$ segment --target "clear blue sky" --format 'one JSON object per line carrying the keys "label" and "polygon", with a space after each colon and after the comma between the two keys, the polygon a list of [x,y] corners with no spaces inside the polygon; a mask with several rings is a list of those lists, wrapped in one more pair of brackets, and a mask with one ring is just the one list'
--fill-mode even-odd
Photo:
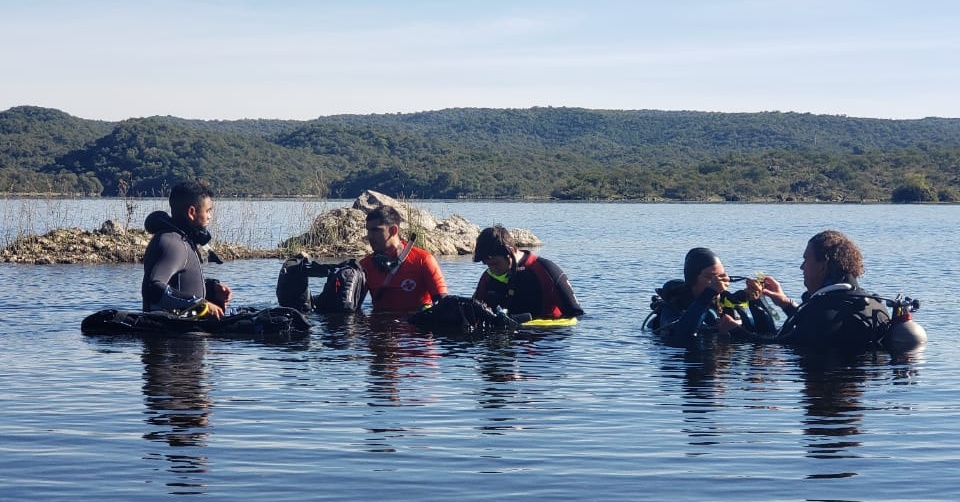
{"label": "clear blue sky", "polygon": [[25,104],[55,108],[83,118],[111,120],[157,115],[205,119],[271,118],[308,119],[324,115],[408,112],[458,107],[525,108],[535,106],[740,112],[788,111],[884,118],[960,117],[960,1],[815,0],[501,1],[345,0],[341,1],[113,0],[0,0],[0,110]]}

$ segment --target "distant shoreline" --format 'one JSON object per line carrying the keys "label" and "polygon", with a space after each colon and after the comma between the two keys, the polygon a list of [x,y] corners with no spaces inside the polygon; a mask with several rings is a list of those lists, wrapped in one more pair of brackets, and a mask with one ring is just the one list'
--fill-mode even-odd
{"label": "distant shoreline", "polygon": [[[419,202],[457,202],[534,203],[613,203],[636,204],[770,204],[780,205],[801,204],[835,204],[839,205],[850,204],[877,205],[957,205],[960,201],[897,202],[877,200],[852,200],[834,201],[812,200],[739,200],[735,201],[721,200],[687,200],[605,199],[561,199],[545,197],[511,198],[494,198],[490,197],[464,198],[449,199],[413,199]],[[167,200],[163,197],[123,197],[113,196],[27,193],[26,194],[2,193],[0,199],[6,200],[102,200],[106,201],[145,200]],[[241,197],[217,196],[218,201],[277,201],[334,202],[352,201],[350,198],[329,198],[309,196],[249,196]]]}

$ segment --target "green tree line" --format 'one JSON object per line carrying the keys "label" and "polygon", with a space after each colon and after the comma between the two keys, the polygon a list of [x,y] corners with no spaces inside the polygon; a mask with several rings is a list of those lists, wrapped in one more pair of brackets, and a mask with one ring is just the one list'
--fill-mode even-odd
{"label": "green tree line", "polygon": [[534,198],[672,201],[835,201],[954,202],[960,188],[960,119],[883,120],[797,113],[721,113],[644,110],[595,110],[572,108],[491,109],[465,108],[406,114],[335,115],[306,121],[270,120],[203,121],[168,117],[135,118],[117,122],[86,120],[52,109],[24,106],[0,112],[0,194],[132,195],[161,196],[181,178],[198,178],[210,183],[221,196],[277,197],[302,196],[353,198],[367,188],[406,198]]}

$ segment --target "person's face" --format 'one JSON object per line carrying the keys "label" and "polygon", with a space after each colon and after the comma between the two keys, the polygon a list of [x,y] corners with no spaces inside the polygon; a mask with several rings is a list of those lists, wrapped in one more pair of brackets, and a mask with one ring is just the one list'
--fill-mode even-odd
{"label": "person's face", "polygon": [[803,254],[803,260],[800,267],[803,273],[804,286],[808,292],[813,293],[823,286],[826,279],[827,273],[827,260],[818,261],[813,250],[808,243]]}
{"label": "person's face", "polygon": [[726,288],[721,286],[721,285],[726,277],[725,269],[722,263],[719,262],[709,267],[702,269],[697,278],[696,282],[691,289],[694,295],[697,296],[703,292],[709,285],[713,284],[721,290]]}
{"label": "person's face", "polygon": [[199,206],[190,206],[187,211],[188,218],[196,228],[206,228],[212,220],[213,208],[212,199],[209,197],[203,197],[200,202]]}
{"label": "person's face", "polygon": [[391,238],[398,232],[398,227],[388,225],[378,222],[367,222],[366,227],[368,240],[374,253],[385,253],[390,247]]}
{"label": "person's face", "polygon": [[511,263],[508,256],[494,256],[481,260],[490,270],[494,275],[502,275],[510,271],[511,267]]}

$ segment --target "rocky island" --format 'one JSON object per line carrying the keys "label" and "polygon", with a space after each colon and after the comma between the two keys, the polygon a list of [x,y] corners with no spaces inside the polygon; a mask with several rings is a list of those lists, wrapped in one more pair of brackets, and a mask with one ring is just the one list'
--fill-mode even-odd
{"label": "rocky island", "polygon": [[[405,218],[400,230],[405,239],[415,234],[417,244],[438,256],[471,254],[480,228],[459,215],[441,219],[412,204],[404,203],[378,192],[368,190],[359,196],[351,206],[327,210],[318,215],[305,233],[290,237],[272,249],[254,249],[223,242],[214,243],[217,254],[225,260],[264,258],[284,259],[299,253],[308,254],[316,258],[330,257],[342,258],[363,256],[371,251],[366,239],[365,218],[367,213],[381,204],[393,205]],[[42,235],[31,235],[19,237],[0,251],[0,261],[10,263],[43,264],[92,264],[140,262],[151,236],[143,229],[125,229],[113,220],[108,220],[98,229],[93,231],[76,228],[57,229]],[[538,247],[542,242],[531,232],[524,229],[511,229],[519,247]]]}

